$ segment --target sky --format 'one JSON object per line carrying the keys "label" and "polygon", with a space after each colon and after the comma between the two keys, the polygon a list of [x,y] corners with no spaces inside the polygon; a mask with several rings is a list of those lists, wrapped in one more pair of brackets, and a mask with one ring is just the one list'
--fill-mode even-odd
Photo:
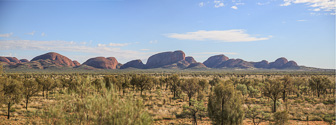
{"label": "sky", "polygon": [[145,63],[150,56],[160,52],[180,50],[184,51],[186,55],[194,57],[196,61],[201,62],[214,55],[223,54],[231,58],[238,58],[254,62],[265,60],[272,62],[281,57],[296,61],[300,65],[322,68],[335,69],[335,0],[0,0],[0,56],[7,56],[30,60],[36,56],[49,52],[56,52],[82,63],[90,58],[99,56],[108,57],[115,57],[121,64],[136,59],[141,59]]}

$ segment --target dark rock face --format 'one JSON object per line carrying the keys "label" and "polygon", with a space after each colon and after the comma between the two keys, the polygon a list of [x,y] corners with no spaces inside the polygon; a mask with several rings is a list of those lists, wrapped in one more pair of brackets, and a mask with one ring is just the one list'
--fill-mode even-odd
{"label": "dark rock face", "polygon": [[264,60],[260,61],[262,62],[256,62],[254,63],[254,67],[259,68],[269,68],[269,64],[268,61]]}
{"label": "dark rock face", "polygon": [[133,60],[128,62],[120,67],[120,69],[124,69],[132,67],[130,68],[136,68],[141,69],[145,68],[145,66],[142,62],[142,61],[138,59],[139,60]]}
{"label": "dark rock face", "polygon": [[74,60],[73,62],[77,68],[77,66],[80,66],[80,63],[78,61]]}
{"label": "dark rock face", "polygon": [[62,55],[54,52],[51,52],[44,54],[36,57],[31,60],[31,61],[44,60],[48,60],[48,59],[50,60],[57,65],[60,66],[64,65],[72,67],[77,66],[71,61],[73,60],[71,60],[65,56]]}
{"label": "dark rock face", "polygon": [[120,69],[123,64],[119,63],[118,63],[116,67],[116,69]]}
{"label": "dark rock face", "polygon": [[193,57],[189,56],[187,57],[185,57],[185,59],[188,63],[192,64],[193,63],[197,63],[197,62]]}
{"label": "dark rock face", "polygon": [[219,68],[227,67],[228,68],[252,68],[253,66],[253,64],[245,61],[241,59],[230,59],[217,66]]}
{"label": "dark rock face", "polygon": [[282,57],[280,58],[279,58],[274,62],[272,62],[268,65],[270,65],[270,68],[274,68],[279,69],[283,68],[283,67],[288,61],[286,58]]}
{"label": "dark rock face", "polygon": [[2,62],[6,64],[13,65],[18,64],[16,63],[20,63],[22,62],[15,57],[0,57],[0,62]]}
{"label": "dark rock face", "polygon": [[84,61],[83,65],[87,65],[95,68],[106,69],[116,69],[117,64],[118,66],[118,61],[113,57],[107,57],[109,58],[101,57],[94,57],[96,58],[91,58],[85,62]]}
{"label": "dark rock face", "polygon": [[21,62],[15,57],[6,57],[10,62],[19,63]]}
{"label": "dark rock face", "polygon": [[171,64],[179,62],[177,61],[185,60],[185,53],[182,51],[176,51],[172,52],[164,52],[153,55],[150,57],[149,57],[147,62],[146,65],[147,68],[157,68],[162,67],[166,65],[170,65]]}
{"label": "dark rock face", "polygon": [[286,63],[283,67],[284,68],[299,68],[299,67],[295,61],[290,61]]}
{"label": "dark rock face", "polygon": [[10,63],[10,59],[9,61],[6,57],[0,57],[0,62],[9,63]]}
{"label": "dark rock face", "polygon": [[202,63],[193,63],[191,64],[186,68],[190,69],[188,68],[195,69],[199,69],[208,68]]}
{"label": "dark rock face", "polygon": [[221,55],[217,55],[209,57],[205,62],[203,62],[204,65],[210,68],[217,68],[217,66],[228,60],[229,60],[229,58],[222,54]]}
{"label": "dark rock face", "polygon": [[25,62],[29,62],[29,60],[25,59],[20,59],[20,62],[24,63]]}

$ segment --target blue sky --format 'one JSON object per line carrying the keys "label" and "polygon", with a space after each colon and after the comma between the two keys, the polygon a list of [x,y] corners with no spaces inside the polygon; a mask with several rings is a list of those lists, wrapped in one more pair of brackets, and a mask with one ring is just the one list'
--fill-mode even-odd
{"label": "blue sky", "polygon": [[212,55],[224,54],[230,58],[239,58],[249,61],[259,61],[264,60],[273,61],[280,57],[285,57],[289,60],[294,60],[300,65],[323,68],[335,68],[335,0],[100,0],[96,1],[90,0],[54,0],[50,1],[44,0],[0,0],[0,56],[12,56],[29,59],[47,52],[57,52],[81,63],[92,57],[100,56],[109,57],[116,57],[119,62],[124,63],[134,59],[141,59],[145,62],[148,57],[153,54],[166,51],[183,50],[187,56],[193,56],[197,61],[202,62]]}

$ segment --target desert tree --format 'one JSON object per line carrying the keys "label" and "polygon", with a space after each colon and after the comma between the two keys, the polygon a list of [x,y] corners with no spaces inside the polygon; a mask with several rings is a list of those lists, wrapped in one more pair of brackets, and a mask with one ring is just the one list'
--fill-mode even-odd
{"label": "desert tree", "polygon": [[194,77],[193,78],[184,80],[184,82],[182,82],[181,87],[182,91],[187,94],[189,101],[189,106],[191,105],[191,101],[190,103],[192,97],[195,95],[200,88],[199,84],[198,83],[198,79]]}
{"label": "desert tree", "polygon": [[210,85],[208,80],[204,79],[200,79],[198,83],[201,88],[201,91],[203,91],[207,89],[209,85]]}
{"label": "desert tree", "polygon": [[244,115],[244,112],[242,106],[242,98],[240,93],[235,90],[233,84],[227,83],[220,83],[215,86],[214,89],[209,96],[208,105],[208,113],[211,120],[214,124],[221,125],[228,125],[226,124],[234,125],[238,125],[242,124]]}
{"label": "desert tree", "polygon": [[15,79],[13,79],[9,77],[10,78],[4,78],[0,79],[0,85],[2,89],[0,91],[0,102],[7,104],[8,111],[7,118],[8,120],[10,117],[10,110],[11,106],[15,104],[20,102],[22,98],[22,83]]}
{"label": "desert tree", "polygon": [[179,86],[180,80],[179,76],[176,74],[172,74],[174,75],[169,76],[167,80],[167,81],[169,84],[171,91],[172,93],[173,91],[173,97],[176,98],[177,91],[179,90]]}
{"label": "desert tree", "polygon": [[32,96],[33,96],[37,95],[40,90],[40,88],[38,84],[35,80],[36,79],[26,79],[23,83],[23,94],[25,99],[26,105],[26,109],[27,111],[29,100]]}
{"label": "desert tree", "polygon": [[52,79],[51,77],[47,77],[44,81],[43,86],[45,88],[46,92],[46,98],[48,98],[49,94],[49,92],[56,88],[57,86],[58,81],[57,83],[56,80]]}
{"label": "desert tree", "polygon": [[313,92],[316,92],[318,97],[320,97],[321,94],[325,93],[328,86],[328,83],[329,85],[331,81],[326,77],[320,76],[312,76],[310,80],[309,78],[309,86]]}
{"label": "desert tree", "polygon": [[293,82],[292,78],[288,75],[287,75],[285,76],[281,79],[283,86],[283,90],[282,94],[283,92],[282,97],[283,101],[285,102],[288,100],[286,99],[288,92],[295,90],[293,88]]}
{"label": "desert tree", "polygon": [[198,101],[193,99],[189,101],[190,103],[190,105],[183,105],[183,114],[185,114],[189,116],[193,119],[193,124],[196,125],[197,125],[197,117],[200,117],[201,114],[205,114],[203,113],[206,112],[206,107],[204,106],[204,102],[202,101]]}
{"label": "desert tree", "polygon": [[262,111],[260,109],[261,107],[257,105],[248,105],[246,112],[246,116],[247,118],[251,118],[254,125],[259,125],[263,120],[262,115]]}
{"label": "desert tree", "polygon": [[274,105],[273,106],[273,112],[276,112],[276,104],[277,100],[281,98],[281,95],[283,91],[283,86],[279,80],[278,79],[272,80],[274,79],[266,79],[264,85],[263,91],[263,95],[271,99],[272,99]]}
{"label": "desert tree", "polygon": [[152,85],[152,77],[148,76],[150,75],[144,75],[143,73],[143,75],[132,77],[132,80],[131,81],[135,83],[132,83],[136,85],[135,86],[140,90],[140,94],[141,96],[144,90],[149,90],[149,89]]}
{"label": "desert tree", "polygon": [[241,94],[243,95],[243,99],[248,92],[247,88],[245,84],[239,84],[236,86],[236,90],[242,91],[241,92]]}

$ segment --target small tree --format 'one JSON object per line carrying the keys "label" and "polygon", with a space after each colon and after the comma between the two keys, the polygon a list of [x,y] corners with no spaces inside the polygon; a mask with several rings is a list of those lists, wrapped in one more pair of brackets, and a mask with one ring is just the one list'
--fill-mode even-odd
{"label": "small tree", "polygon": [[203,91],[208,88],[209,84],[210,85],[208,81],[209,80],[203,79],[201,79],[201,81],[200,79],[198,83],[201,88],[202,92]]}
{"label": "small tree", "polygon": [[243,98],[244,98],[248,91],[246,85],[244,84],[238,84],[236,88],[237,90],[241,91],[241,92],[243,96]]}
{"label": "small tree", "polygon": [[202,113],[206,111],[205,105],[204,107],[204,102],[202,101],[198,101],[193,99],[189,101],[190,103],[189,107],[188,105],[183,105],[183,113],[189,116],[193,119],[193,124],[196,125],[197,125],[197,117],[200,117],[199,114],[204,114]]}
{"label": "small tree", "polygon": [[217,84],[212,92],[209,97],[208,106],[208,113],[210,118],[214,124],[221,125],[228,125],[226,124],[234,125],[238,125],[242,124],[244,115],[244,112],[242,106],[242,98],[240,93],[235,90],[233,85],[229,83],[220,83],[222,84]]}
{"label": "small tree", "polygon": [[281,79],[283,86],[283,92],[281,93],[283,93],[282,97],[284,102],[288,101],[286,99],[288,92],[293,90],[293,81],[291,77],[287,75],[285,76],[283,76],[285,77]]}
{"label": "small tree", "polygon": [[135,84],[140,91],[141,91],[140,95],[142,95],[142,92],[145,90],[149,90],[150,86],[151,88],[152,82],[152,78],[150,76],[146,75],[142,75],[139,77],[135,77],[136,80],[132,80],[137,83],[135,83]]}
{"label": "small tree", "polygon": [[4,78],[0,80],[0,83],[2,90],[0,90],[0,100],[3,100],[0,102],[2,102],[8,106],[8,112],[7,119],[11,118],[10,117],[10,110],[11,106],[15,104],[20,102],[22,98],[22,82],[21,84],[18,80],[10,78]]}
{"label": "small tree", "polygon": [[260,115],[261,115],[262,111],[258,109],[260,109],[260,107],[256,105],[254,106],[248,105],[248,108],[246,114],[248,118],[251,118],[254,125],[259,125],[262,121],[263,120]]}
{"label": "small tree", "polygon": [[169,78],[168,76],[167,82],[169,83],[170,87],[170,88],[173,93],[174,99],[176,96],[177,92],[179,89],[179,85],[180,81],[179,83],[180,79],[179,76],[176,74],[171,75]]}
{"label": "small tree", "polygon": [[45,87],[46,93],[46,98],[48,98],[49,92],[50,91],[51,91],[55,88],[57,87],[57,82],[53,79],[49,77],[47,78],[46,78],[43,84],[44,89]]}
{"label": "small tree", "polygon": [[317,93],[317,94],[319,98],[321,94],[325,93],[329,83],[331,82],[327,77],[315,76],[313,76],[309,81],[309,86],[311,89],[313,91]]}
{"label": "small tree", "polygon": [[197,83],[198,83],[198,79],[194,78],[190,78],[192,79],[188,79],[184,81],[181,85],[181,88],[183,92],[187,94],[189,101],[189,105],[190,107],[191,103],[190,101],[192,97],[196,94],[200,87],[199,86]]}
{"label": "small tree", "polygon": [[277,100],[281,98],[281,94],[283,91],[283,86],[279,80],[275,80],[267,79],[265,81],[265,85],[263,89],[263,95],[272,99],[273,101],[273,112],[276,112],[276,104]]}
{"label": "small tree", "polygon": [[26,105],[26,109],[27,111],[29,99],[33,96],[37,95],[40,89],[37,82],[36,83],[35,79],[31,79],[29,80],[25,80],[23,83],[23,93],[25,97]]}

